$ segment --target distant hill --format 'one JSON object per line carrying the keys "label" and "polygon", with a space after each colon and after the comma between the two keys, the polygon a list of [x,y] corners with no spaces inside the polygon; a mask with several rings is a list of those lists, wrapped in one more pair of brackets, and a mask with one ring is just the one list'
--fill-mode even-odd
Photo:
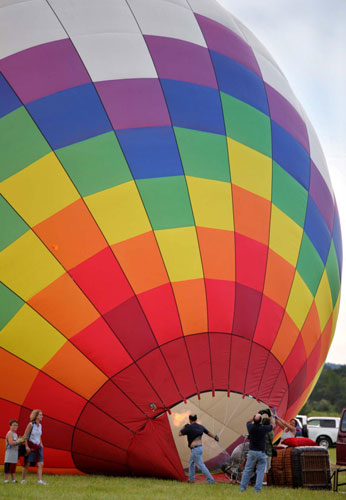
{"label": "distant hill", "polygon": [[346,365],[339,365],[331,363],[326,363],[323,369],[319,379],[307,402],[301,410],[302,414],[322,413],[339,414],[342,409],[346,407]]}

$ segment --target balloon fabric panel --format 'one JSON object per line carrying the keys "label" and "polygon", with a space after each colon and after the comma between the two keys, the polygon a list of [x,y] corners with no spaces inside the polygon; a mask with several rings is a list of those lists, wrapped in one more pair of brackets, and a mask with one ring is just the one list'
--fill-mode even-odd
{"label": "balloon fabric panel", "polygon": [[187,176],[230,182],[230,172],[228,158],[227,144],[224,136],[216,134],[177,127],[173,127],[182,163],[184,166],[184,171]]}
{"label": "balloon fabric panel", "polygon": [[2,97],[0,111],[0,116],[3,117],[10,113],[21,106],[22,104],[7,82],[3,75],[1,73],[0,78],[0,89]]}
{"label": "balloon fabric panel", "polygon": [[326,185],[320,173],[312,162],[311,169],[310,195],[313,200],[317,206],[319,210],[323,216],[331,233],[333,230],[333,212],[332,208],[333,204],[333,200],[331,194]]}
{"label": "balloon fabric panel", "polygon": [[[227,136],[235,141],[251,148],[248,152],[253,154],[256,151],[271,158],[272,154],[271,135],[271,123],[269,117],[248,104],[222,92],[220,92],[223,108]],[[227,141],[230,143],[236,145],[233,141]]]}
{"label": "balloon fabric panel", "polygon": [[[120,80],[101,82],[95,84],[97,90],[101,98],[111,122],[114,130],[125,130],[140,129],[146,127],[166,127],[171,125],[169,115],[159,81],[152,78],[134,78],[129,80]],[[145,129],[141,131],[145,134]]]}
{"label": "balloon fabric panel", "polygon": [[273,174],[272,197],[272,203],[279,209],[286,214],[301,227],[304,227],[305,217],[308,198],[308,191],[282,168],[277,163],[273,162]]}
{"label": "balloon fabric panel", "polygon": [[304,121],[292,104],[291,104],[278,92],[266,83],[266,91],[268,99],[271,117],[275,123],[279,125],[293,136],[308,153],[310,152],[308,134],[306,125]]}
{"label": "balloon fabric panel", "polygon": [[253,51],[249,44],[235,32],[219,23],[209,18],[196,14],[196,18],[205,39],[210,50],[227,57],[239,63],[250,70],[256,75],[261,76],[261,73]]}
{"label": "balloon fabric panel", "polygon": [[[6,421],[16,416],[24,428],[32,408],[39,407],[44,411],[45,462],[50,471],[150,475],[184,480],[186,448],[177,436],[189,412],[197,413],[207,427],[220,434],[223,448],[231,449],[245,430],[243,423],[264,405],[274,406],[286,420],[294,416],[312,390],[327,354],[335,329],[340,298],[342,255],[340,224],[326,163],[315,132],[274,60],[252,33],[214,0],[180,2],[126,0],[93,3],[56,1],[10,4],[0,7],[0,28],[5,37],[0,52],[0,178],[1,182],[0,283],[0,409]],[[209,465],[219,467],[220,451],[206,450]],[[107,439],[99,429],[107,427]]]}
{"label": "balloon fabric panel", "polygon": [[[263,82],[263,80],[241,64],[233,60],[218,53],[210,51],[220,91],[236,98],[243,102],[248,104],[265,114],[268,114],[268,103]],[[231,72],[233,78],[229,80],[228,76]]]}
{"label": "balloon fabric panel", "polygon": [[[204,275],[206,279],[215,279],[222,285],[221,280],[226,280],[234,284],[235,273],[234,254],[234,231],[229,231],[221,229],[217,231],[213,228],[197,227],[198,238],[203,266]],[[233,258],[229,258],[231,254]]]}
{"label": "balloon fabric panel", "polygon": [[172,285],[179,312],[181,322],[184,335],[188,335],[207,330],[207,326],[208,320],[207,311],[206,292],[205,285],[202,279],[179,281],[172,283]]}
{"label": "balloon fabric panel", "polygon": [[[130,181],[132,180],[132,176],[116,137],[114,131],[112,131],[71,145],[57,150],[56,153],[58,158],[74,184],[78,190],[81,196],[85,197]],[[97,175],[94,168],[94,164],[98,164]]]}
{"label": "balloon fabric panel", "polygon": [[[177,305],[171,284],[169,283],[147,291],[139,295],[138,298],[145,314],[151,326],[152,330],[159,345],[165,345],[165,343],[182,336],[182,327],[180,317],[178,313]],[[164,315],[161,311],[165,311]]]}
{"label": "balloon fabric panel", "polygon": [[0,238],[0,247],[2,251],[4,249],[30,229],[28,225],[19,217],[10,205],[6,201],[3,196],[0,196],[0,210],[1,218],[4,222],[4,229],[1,233]]}
{"label": "balloon fabric panel", "polygon": [[326,268],[331,291],[332,295],[333,303],[334,307],[339,297],[338,292],[340,285],[340,277],[336,251],[334,241],[332,241],[327,262],[326,263]]}
{"label": "balloon fabric panel", "polygon": [[[23,107],[19,107],[14,111],[5,116],[1,120],[0,131],[2,136],[0,159],[3,166],[1,170],[1,181],[20,171],[35,161],[41,158],[51,152],[49,146],[35,126],[30,116]],[[20,136],[21,148],[16,147]]]}
{"label": "balloon fabric panel", "polygon": [[308,357],[314,348],[318,343],[320,336],[320,330],[319,319],[315,301],[312,304],[312,305],[303,327],[301,331],[301,336],[304,343],[305,351]]}
{"label": "balloon fabric panel", "polygon": [[160,79],[182,81],[217,89],[218,87],[213,66],[210,59],[208,49],[204,47],[181,40],[172,38],[155,36],[144,36],[154,62],[157,73]]}
{"label": "balloon fabric panel", "polygon": [[75,49],[70,39],[64,39],[35,46],[6,58],[2,62],[2,67],[8,81],[21,101],[25,104],[35,101],[58,92],[85,84],[90,82],[90,78]]}
{"label": "balloon fabric panel", "polygon": [[94,221],[83,200],[79,199],[57,212],[32,228],[40,239],[58,259],[67,270],[74,268],[89,258],[97,254],[106,248],[107,243],[104,237],[99,231]]}

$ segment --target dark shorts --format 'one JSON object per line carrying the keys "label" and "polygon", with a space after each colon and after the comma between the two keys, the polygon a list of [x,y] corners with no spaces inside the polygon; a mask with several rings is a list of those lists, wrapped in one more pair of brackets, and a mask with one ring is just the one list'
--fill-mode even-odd
{"label": "dark shorts", "polygon": [[43,462],[43,447],[40,447],[39,450],[35,451],[31,451],[28,456],[25,457],[25,464],[29,463],[31,466],[35,466],[37,462]]}
{"label": "dark shorts", "polygon": [[4,471],[6,474],[11,473],[15,473],[16,469],[16,463],[5,463],[4,466]]}

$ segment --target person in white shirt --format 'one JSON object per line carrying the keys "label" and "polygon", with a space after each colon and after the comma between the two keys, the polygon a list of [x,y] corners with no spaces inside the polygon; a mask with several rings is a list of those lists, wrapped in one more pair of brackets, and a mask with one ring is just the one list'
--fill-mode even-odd
{"label": "person in white shirt", "polygon": [[46,482],[42,480],[43,458],[42,429],[41,422],[43,418],[43,414],[41,410],[37,409],[31,412],[30,421],[26,428],[24,435],[27,454],[24,460],[24,465],[22,473],[22,484],[26,483],[26,475],[29,465],[37,465],[38,484],[42,485],[46,485]]}
{"label": "person in white shirt", "polygon": [[281,442],[288,438],[295,437],[296,433],[296,421],[294,418],[290,420],[289,424],[281,418],[277,416],[276,417],[276,421],[279,426],[283,429],[283,432],[281,436]]}

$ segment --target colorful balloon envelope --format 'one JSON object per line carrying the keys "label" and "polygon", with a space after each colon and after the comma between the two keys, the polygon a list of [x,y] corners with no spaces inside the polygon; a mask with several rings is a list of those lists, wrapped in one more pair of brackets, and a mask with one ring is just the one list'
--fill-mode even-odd
{"label": "colorful balloon envelope", "polygon": [[326,163],[314,130],[279,67],[252,33],[214,0],[41,0],[20,2],[8,0],[0,7],[0,172],[1,176],[0,399],[1,436],[5,435],[9,418],[18,418],[22,431],[34,407],[44,412],[45,466],[55,471],[148,475],[183,479],[190,451],[178,433],[192,411],[209,430],[220,435],[220,445],[209,446],[205,456],[211,470],[223,460],[222,449],[232,450],[246,431],[245,423],[259,408],[274,407],[283,418],[295,416],[308,396],[324,363],[336,324],[339,301],[342,254],[339,218]]}

